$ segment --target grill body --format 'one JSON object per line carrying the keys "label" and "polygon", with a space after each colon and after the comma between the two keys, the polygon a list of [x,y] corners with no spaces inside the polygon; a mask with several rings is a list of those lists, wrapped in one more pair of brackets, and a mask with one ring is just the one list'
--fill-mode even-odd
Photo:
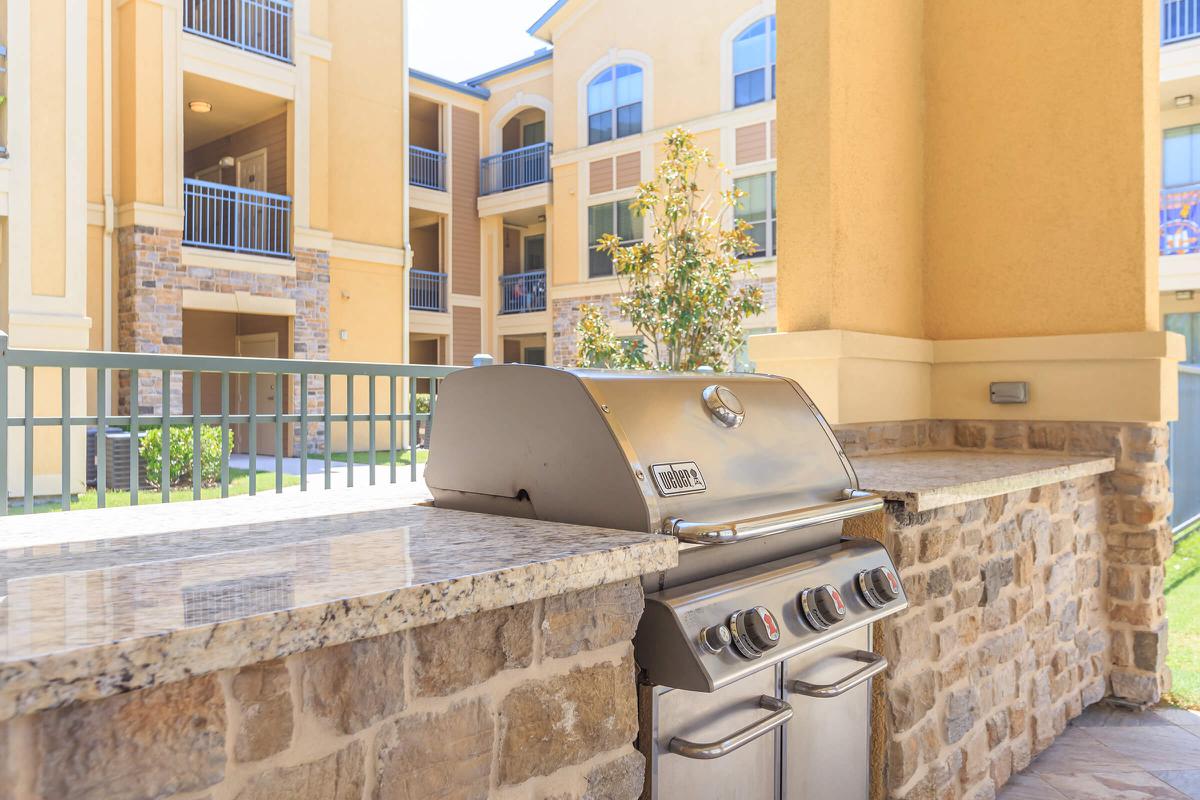
{"label": "grill body", "polygon": [[[902,585],[886,550],[876,542],[842,539],[842,520],[882,509],[881,499],[860,492],[854,470],[823,417],[799,384],[776,376],[640,373],[506,365],[459,371],[443,380],[425,477],[436,505],[463,510],[674,535],[679,539],[679,566],[643,579],[647,605],[635,639],[641,719],[638,745],[647,757],[646,798],[744,798],[748,800],[866,800],[870,733],[870,680],[887,662],[871,652],[870,623],[907,607]],[[846,777],[833,783],[813,776],[832,768]]]}

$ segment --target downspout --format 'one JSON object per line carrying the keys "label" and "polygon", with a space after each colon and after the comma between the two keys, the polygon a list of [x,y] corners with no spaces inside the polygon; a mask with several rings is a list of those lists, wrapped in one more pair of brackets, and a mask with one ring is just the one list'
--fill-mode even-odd
{"label": "downspout", "polygon": [[[114,315],[112,307],[113,295],[113,239],[115,224],[115,205],[113,193],[113,157],[115,145],[113,137],[114,124],[113,119],[113,0],[102,0],[102,57],[104,106],[103,111],[103,166],[104,220],[102,251],[102,293],[103,333],[102,348],[106,351],[113,351]],[[106,387],[104,402],[107,410],[112,410],[111,399],[112,388],[111,383]]]}

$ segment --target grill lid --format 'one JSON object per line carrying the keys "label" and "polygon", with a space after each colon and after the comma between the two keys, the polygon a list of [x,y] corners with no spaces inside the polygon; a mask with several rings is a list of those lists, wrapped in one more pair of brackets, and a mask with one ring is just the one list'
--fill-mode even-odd
{"label": "grill lid", "polygon": [[686,540],[716,544],[764,535],[784,528],[833,521],[880,506],[879,498],[858,496],[854,472],[823,417],[800,387],[788,379],[765,375],[632,372],[558,369],[519,364],[459,370],[442,381],[425,478],[437,505],[621,529],[671,532]]}

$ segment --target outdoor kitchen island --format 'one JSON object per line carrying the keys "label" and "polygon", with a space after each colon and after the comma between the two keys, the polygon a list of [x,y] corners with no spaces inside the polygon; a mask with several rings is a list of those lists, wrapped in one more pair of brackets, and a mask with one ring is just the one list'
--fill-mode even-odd
{"label": "outdoor kitchen island", "polygon": [[[852,458],[861,486],[886,497],[885,513],[849,521],[845,533],[880,540],[892,553],[909,597],[909,609],[877,624],[875,644],[890,666],[874,685],[877,714],[873,741],[873,799],[897,800],[912,798],[988,798],[1063,732],[1068,721],[1108,695],[1156,701],[1166,635],[1161,620],[1162,580],[1158,548],[1170,546],[1168,526],[1165,545],[1138,534],[1125,507],[1136,501],[1148,516],[1165,516],[1161,481],[1151,480],[1155,440],[1126,437],[1115,456],[1061,452],[993,452],[911,449],[875,455],[859,453]],[[1134,500],[1120,497],[1140,474],[1147,488]],[[839,432],[853,453],[858,439]]]}
{"label": "outdoor kitchen island", "polygon": [[639,576],[676,565],[676,543],[666,537],[418,507],[386,487],[8,519],[0,545],[0,799],[13,800],[176,798],[183,800],[481,797],[636,797],[642,788],[644,758],[633,748],[638,719],[631,640],[643,607]]}

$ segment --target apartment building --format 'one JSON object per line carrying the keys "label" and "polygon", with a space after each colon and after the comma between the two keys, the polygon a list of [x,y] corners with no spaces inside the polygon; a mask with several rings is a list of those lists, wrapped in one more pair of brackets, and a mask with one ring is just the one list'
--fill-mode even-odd
{"label": "apartment building", "polygon": [[506,361],[561,365],[574,364],[577,325],[583,304],[600,305],[621,336],[635,333],[615,310],[620,286],[610,260],[593,246],[602,234],[615,233],[628,242],[640,241],[643,222],[628,209],[639,183],[652,178],[665,132],[679,124],[693,131],[724,168],[707,176],[707,193],[738,185],[748,193],[739,214],[752,223],[761,250],[748,262],[766,294],[767,311],[746,323],[748,334],[775,330],[775,27],[773,2],[687,3],[687,36],[667,38],[661,32],[678,26],[682,5],[619,0],[591,3],[564,0],[555,4],[528,29],[548,46],[530,57],[456,84],[414,71],[410,83],[410,235],[414,256],[410,285],[410,351],[416,360],[466,364],[479,347]]}
{"label": "apartment building", "polygon": [[1161,13],[1160,90],[1162,175],[1159,230],[1161,307],[1166,329],[1182,333],[1188,341],[1188,363],[1200,364],[1200,202],[1200,0],[1162,0]]}

